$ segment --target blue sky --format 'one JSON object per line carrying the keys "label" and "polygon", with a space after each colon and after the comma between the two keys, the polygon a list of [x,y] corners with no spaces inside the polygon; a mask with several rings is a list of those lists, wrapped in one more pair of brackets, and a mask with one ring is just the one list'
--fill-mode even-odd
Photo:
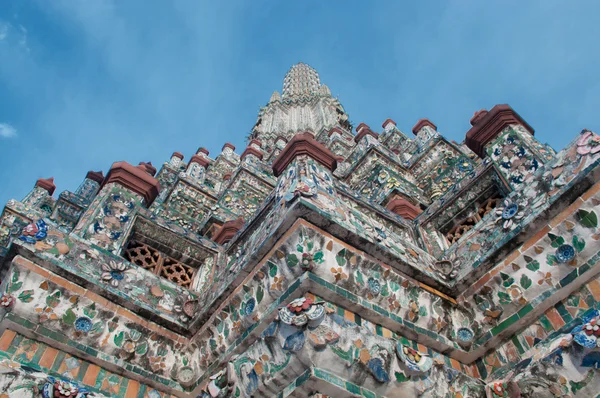
{"label": "blue sky", "polygon": [[447,137],[462,142],[474,111],[507,102],[535,128],[537,138],[560,150],[584,127],[600,131],[599,69],[600,1],[430,1],[424,2],[392,1],[361,2],[355,1],[173,1],[95,0],[83,1],[1,0],[0,9],[0,205],[10,198],[22,199],[39,177],[55,177],[58,191],[75,190],[89,169],[107,171],[113,161],[125,160],[133,164],[150,160],[158,167],[175,151],[182,151],[187,158],[203,145],[216,155],[227,140],[235,144],[240,154],[244,147],[244,138],[255,123],[259,107],[267,103],[272,92],[281,88],[284,75],[291,65],[302,60],[317,69],[323,81],[340,99],[355,125],[363,121],[379,132],[384,119],[391,118],[408,134],[418,118],[429,117]]}

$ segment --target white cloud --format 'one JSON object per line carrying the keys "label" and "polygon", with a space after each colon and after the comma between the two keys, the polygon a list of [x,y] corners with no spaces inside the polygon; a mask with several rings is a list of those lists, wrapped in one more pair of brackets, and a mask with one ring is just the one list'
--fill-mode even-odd
{"label": "white cloud", "polygon": [[0,138],[9,138],[14,137],[18,134],[15,128],[9,124],[4,123],[0,123]]}
{"label": "white cloud", "polygon": [[21,33],[21,37],[19,41],[19,44],[25,51],[30,52],[30,49],[28,45],[27,36],[27,30],[24,26],[20,25],[19,26]]}
{"label": "white cloud", "polygon": [[4,40],[8,35],[8,30],[9,26],[8,24],[1,21],[0,22],[0,41]]}

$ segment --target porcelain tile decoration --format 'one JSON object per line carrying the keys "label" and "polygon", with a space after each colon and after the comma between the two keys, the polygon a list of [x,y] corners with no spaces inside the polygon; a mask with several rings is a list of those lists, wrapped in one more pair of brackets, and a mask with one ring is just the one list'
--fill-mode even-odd
{"label": "porcelain tile decoration", "polygon": [[58,180],[40,178],[23,200],[9,200],[0,216],[0,397],[316,397],[596,397],[600,384],[600,223],[600,137],[587,129],[573,134],[573,142],[558,152],[537,140],[547,132],[537,132],[507,104],[476,112],[462,144],[447,140],[432,120],[421,118],[407,136],[388,118],[379,132],[362,122],[356,126],[313,68],[300,62],[285,75],[282,93],[275,92],[259,114],[241,153],[229,142],[215,156],[202,146],[189,158],[177,151],[157,169],[151,162],[115,162],[105,171],[89,171],[76,191],[53,196]]}

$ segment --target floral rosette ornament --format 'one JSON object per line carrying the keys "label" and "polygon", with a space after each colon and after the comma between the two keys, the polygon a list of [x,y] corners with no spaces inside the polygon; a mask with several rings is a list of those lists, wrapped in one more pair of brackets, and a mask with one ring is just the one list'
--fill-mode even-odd
{"label": "floral rosette ornament", "polygon": [[518,203],[508,199],[504,199],[503,206],[496,209],[496,216],[495,223],[501,223],[504,230],[511,230],[515,228],[520,220],[524,217],[525,213],[521,209]]}
{"label": "floral rosette ornament", "polygon": [[117,263],[113,261],[110,261],[109,264],[103,264],[102,267],[103,272],[101,276],[102,280],[108,283],[114,287],[118,287],[120,281],[124,279],[124,274],[128,267],[124,262]]}
{"label": "floral rosette ornament", "polygon": [[314,259],[312,254],[308,253],[302,253],[302,256],[300,262],[301,268],[305,271],[311,271],[313,268],[315,264]]}
{"label": "floral rosette ornament", "polygon": [[439,277],[447,281],[455,279],[458,274],[458,262],[456,258],[448,258],[450,259],[445,259],[437,261],[433,263],[433,268]]}
{"label": "floral rosette ornament", "polygon": [[577,140],[577,151],[580,155],[595,154],[600,152],[600,137],[592,132],[586,129],[581,132],[581,137]]}
{"label": "floral rosette ornament", "polygon": [[509,397],[509,396],[506,383],[498,382],[494,382],[490,387],[494,397]]}
{"label": "floral rosette ornament", "polygon": [[179,296],[176,300],[173,310],[178,316],[179,320],[184,323],[188,323],[196,312],[198,305],[198,300],[193,298],[189,296]]}
{"label": "floral rosette ornament", "polygon": [[148,351],[148,341],[144,338],[142,338],[142,332],[132,329],[125,333],[121,332],[115,336],[115,345],[121,348],[120,357],[124,359],[132,358],[134,356],[144,356]]}
{"label": "floral rosette ornament", "polygon": [[583,324],[577,326],[571,330],[571,333],[575,342],[580,345],[586,348],[591,348],[600,347],[600,311],[595,310],[590,314],[582,318]]}
{"label": "floral rosette ornament", "polygon": [[89,392],[84,388],[80,388],[76,385],[68,381],[55,379],[54,377],[48,377],[48,382],[42,387],[41,392],[43,398],[84,398],[88,397]]}
{"label": "floral rosette ornament", "polygon": [[40,219],[34,223],[31,223],[24,227],[19,238],[21,240],[28,243],[33,244],[42,239],[46,238],[48,228],[44,220]]}
{"label": "floral rosette ornament", "polygon": [[10,295],[6,294],[3,294],[0,298],[0,308],[4,309],[7,312],[11,310],[14,305],[16,301],[14,297]]}
{"label": "floral rosette ornament", "polygon": [[319,322],[325,314],[325,310],[322,304],[318,303],[314,303],[312,299],[303,297],[294,300],[285,307],[279,310],[279,320],[286,324],[299,327],[308,324],[313,325]]}
{"label": "floral rosette ornament", "polygon": [[54,397],[76,397],[78,392],[78,388],[74,385],[70,383],[60,380],[62,381],[57,381],[54,385]]}
{"label": "floral rosette ornament", "polygon": [[420,373],[424,373],[430,370],[433,364],[433,361],[431,357],[403,344],[397,342],[396,350],[399,358],[406,366],[410,371]]}

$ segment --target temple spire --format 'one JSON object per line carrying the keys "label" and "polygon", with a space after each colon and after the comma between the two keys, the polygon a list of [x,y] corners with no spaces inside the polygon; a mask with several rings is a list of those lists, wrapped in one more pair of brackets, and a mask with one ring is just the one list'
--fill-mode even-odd
{"label": "temple spire", "polygon": [[296,98],[306,96],[311,96],[317,94],[321,85],[319,75],[315,69],[304,63],[301,62],[291,67],[284,79],[282,94],[284,98]]}
{"label": "temple spire", "polygon": [[324,131],[328,132],[333,128],[337,128],[351,134],[352,127],[348,120],[348,116],[339,101],[331,95],[331,91],[325,84],[321,84],[319,75],[315,69],[304,63],[300,62],[292,66],[284,78],[281,96],[277,91],[273,93],[268,104],[259,112],[258,118],[249,139],[257,138],[264,144],[264,148],[271,148],[278,137],[282,137],[289,140],[296,134],[309,131],[317,136]]}

